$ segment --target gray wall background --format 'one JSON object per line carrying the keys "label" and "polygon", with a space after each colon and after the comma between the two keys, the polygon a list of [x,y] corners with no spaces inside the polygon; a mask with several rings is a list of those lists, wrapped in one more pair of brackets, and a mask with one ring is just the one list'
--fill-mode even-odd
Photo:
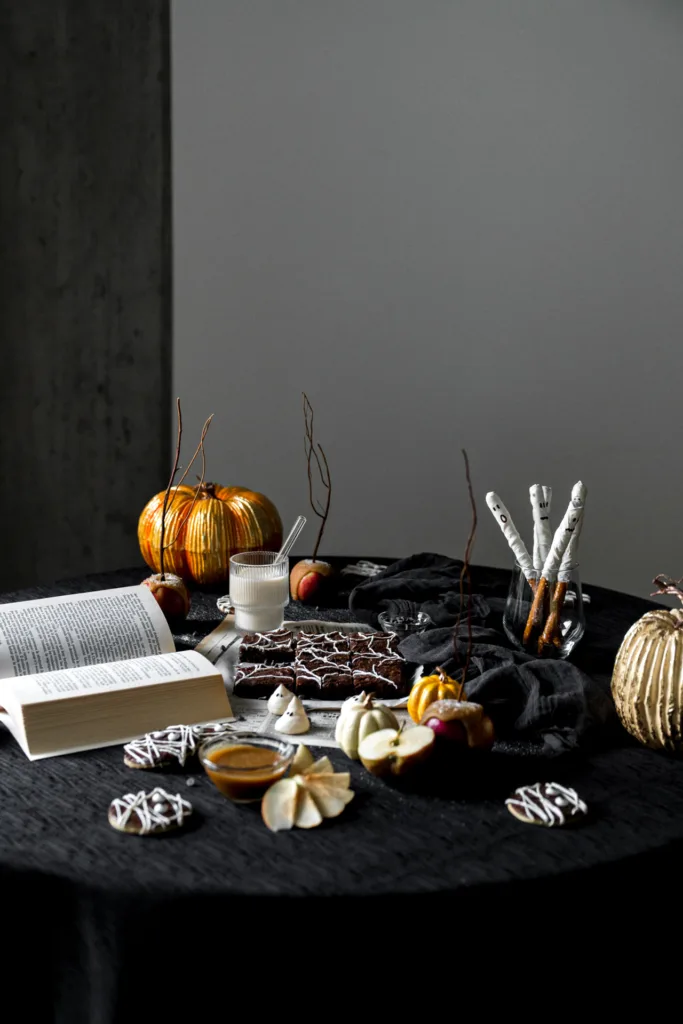
{"label": "gray wall background", "polygon": [[171,354],[168,3],[164,0],[27,0],[0,0],[0,383],[0,539],[0,591],[141,562],[136,537],[137,516],[147,499],[165,484],[169,469],[170,373]]}
{"label": "gray wall background", "polygon": [[172,11],[175,327],[174,388],[184,399],[189,443],[208,412],[217,413],[208,446],[210,475],[267,491],[288,521],[307,508],[299,392],[308,390],[332,469],[335,492],[325,552],[399,555],[422,549],[461,554],[469,519],[459,448],[468,447],[481,512],[475,561],[507,565],[509,553],[483,502],[485,491],[496,488],[529,535],[528,485],[537,480],[554,485],[557,520],[577,477],[589,484],[589,503],[582,545],[583,578],[635,593],[648,593],[654,572],[683,573],[680,401],[683,364],[683,4],[670,0],[251,0],[174,0]]}

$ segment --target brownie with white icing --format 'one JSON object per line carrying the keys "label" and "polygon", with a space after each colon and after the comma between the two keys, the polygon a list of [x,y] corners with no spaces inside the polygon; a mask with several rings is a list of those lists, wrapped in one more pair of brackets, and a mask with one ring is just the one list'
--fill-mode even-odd
{"label": "brownie with white icing", "polygon": [[350,668],[345,665],[339,665],[324,659],[318,659],[305,664],[297,661],[295,668],[296,680],[296,694],[300,697],[308,697],[320,699],[341,699],[353,694],[353,678]]}
{"label": "brownie with white icing", "polygon": [[354,693],[371,692],[379,698],[395,698],[404,696],[410,691],[410,684],[404,669],[404,663],[400,660],[385,658],[377,658],[364,667],[354,667],[352,672]]}
{"label": "brownie with white icing", "polygon": [[396,666],[401,670],[405,664],[404,660],[398,652],[394,651],[389,651],[385,653],[374,653],[370,652],[362,653],[352,653],[351,658],[351,666],[353,670],[364,671],[372,671],[373,667],[390,663]]}
{"label": "brownie with white icing", "polygon": [[344,651],[349,652],[349,637],[340,631],[337,630],[329,632],[319,633],[300,632],[296,639],[296,645],[297,653],[308,647],[322,645],[332,649],[336,652]]}
{"label": "brownie with white icing", "polygon": [[328,645],[312,645],[297,651],[296,664],[300,664],[309,665],[316,662],[325,662],[331,665],[340,665],[350,667],[350,655],[349,651],[336,651]]}
{"label": "brownie with white icing", "polygon": [[349,635],[348,639],[351,653],[357,655],[386,655],[397,652],[398,638],[395,633],[383,632],[357,632]]}
{"label": "brownie with white icing", "polygon": [[239,662],[254,664],[258,663],[268,665],[289,664],[293,662],[295,654],[295,640],[293,632],[284,628],[264,633],[257,632],[246,634],[240,642]]}
{"label": "brownie with white icing", "polygon": [[293,692],[295,679],[293,667],[289,665],[267,665],[255,663],[249,664],[242,663],[236,667],[234,679],[234,693],[238,696],[254,698],[269,697],[277,687],[281,684]]}

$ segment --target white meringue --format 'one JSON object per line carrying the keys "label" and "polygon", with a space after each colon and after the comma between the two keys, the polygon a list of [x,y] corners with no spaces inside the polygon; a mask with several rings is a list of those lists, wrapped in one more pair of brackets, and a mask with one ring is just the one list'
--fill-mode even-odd
{"label": "white meringue", "polygon": [[286,711],[294,695],[281,683],[267,700],[267,710],[272,714],[280,716]]}
{"label": "white meringue", "polygon": [[306,732],[310,729],[310,721],[300,700],[295,695],[289,703],[285,712],[275,723],[274,727],[276,731],[286,734],[300,734]]}

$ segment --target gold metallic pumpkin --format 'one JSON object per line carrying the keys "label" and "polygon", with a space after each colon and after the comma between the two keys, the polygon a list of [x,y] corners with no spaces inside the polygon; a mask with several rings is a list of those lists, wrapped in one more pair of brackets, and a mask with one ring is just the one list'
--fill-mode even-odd
{"label": "gold metallic pumpkin", "polygon": [[619,717],[626,730],[648,747],[683,752],[682,716],[683,712],[683,612],[677,609],[669,610],[649,611],[631,627],[624,638],[616,659],[612,681],[612,692]]}
{"label": "gold metallic pumpkin", "polygon": [[[238,487],[225,487],[215,484],[204,484],[197,488],[182,485],[172,489],[166,516],[164,569],[199,585],[225,581],[229,575],[229,558],[236,553],[253,550],[278,550],[282,542],[282,523],[275,505],[262,494]],[[161,491],[150,500],[141,513],[138,525],[138,539],[143,558],[155,572],[159,572],[161,522],[165,491]]]}

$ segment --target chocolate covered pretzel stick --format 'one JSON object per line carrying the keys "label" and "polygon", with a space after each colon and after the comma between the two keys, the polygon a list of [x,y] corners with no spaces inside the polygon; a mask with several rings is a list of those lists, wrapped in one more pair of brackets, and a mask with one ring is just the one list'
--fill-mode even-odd
{"label": "chocolate covered pretzel stick", "polygon": [[573,567],[576,563],[579,540],[583,523],[585,500],[588,489],[579,481],[573,488],[571,501],[575,509],[580,512],[580,516],[567,546],[558,572],[549,614],[542,635],[539,639],[538,650],[541,655],[551,644],[558,648],[561,644],[560,617]]}
{"label": "chocolate covered pretzel stick", "polygon": [[572,491],[572,499],[569,504],[561,525],[555,533],[552,544],[544,565],[541,577],[538,582],[524,632],[523,641],[525,646],[529,644],[533,636],[543,631],[543,618],[544,602],[549,591],[549,585],[555,582],[565,553],[569,543],[583,512],[583,506],[577,507],[574,503],[574,498],[578,493],[578,489],[584,486],[579,482]]}
{"label": "chocolate covered pretzel stick", "polygon": [[496,493],[492,491],[486,495],[487,504],[499,525],[517,561],[533,591],[536,583],[533,561],[505,505]]}

